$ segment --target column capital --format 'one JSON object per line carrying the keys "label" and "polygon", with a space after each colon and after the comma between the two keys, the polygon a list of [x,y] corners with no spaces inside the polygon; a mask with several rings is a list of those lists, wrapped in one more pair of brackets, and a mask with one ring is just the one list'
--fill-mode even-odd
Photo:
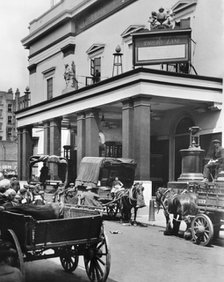
{"label": "column capital", "polygon": [[133,99],[125,99],[127,100],[123,100],[122,103],[122,110],[130,109],[133,108]]}
{"label": "column capital", "polygon": [[95,108],[91,108],[93,109],[90,109],[86,111],[85,112],[86,118],[90,118],[97,117],[99,114],[100,110]]}
{"label": "column capital", "polygon": [[134,98],[133,97],[134,107],[143,106],[150,107],[151,105],[151,97],[149,97],[144,95],[140,95],[138,96]]}
{"label": "column capital", "polygon": [[61,124],[62,118],[63,117],[56,117],[58,118],[54,118],[49,120],[49,121],[51,127],[53,124],[53,126],[57,126]]}
{"label": "column capital", "polygon": [[82,120],[86,119],[85,118],[85,113],[83,112],[79,112],[77,115],[77,121]]}

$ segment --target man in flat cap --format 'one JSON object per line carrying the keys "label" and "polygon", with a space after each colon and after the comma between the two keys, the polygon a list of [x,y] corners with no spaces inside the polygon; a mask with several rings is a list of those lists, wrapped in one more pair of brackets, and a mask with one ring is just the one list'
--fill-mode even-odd
{"label": "man in flat cap", "polygon": [[224,170],[224,149],[221,145],[221,141],[217,139],[216,139],[212,141],[213,146],[212,157],[209,161],[204,167],[203,173],[204,179],[203,181],[207,181],[212,178],[212,180],[215,178],[220,170]]}

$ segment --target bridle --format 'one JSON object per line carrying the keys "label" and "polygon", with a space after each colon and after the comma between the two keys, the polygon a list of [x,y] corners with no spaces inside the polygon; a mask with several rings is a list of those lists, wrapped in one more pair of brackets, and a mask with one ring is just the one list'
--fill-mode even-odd
{"label": "bridle", "polygon": [[137,187],[133,186],[129,191],[129,203],[132,204],[131,201],[137,202],[137,198],[135,198],[133,197],[134,193],[134,189],[137,194]]}
{"label": "bridle", "polygon": [[168,213],[169,215],[168,210],[164,203],[165,201],[164,199],[167,193],[171,191],[171,188],[167,188],[163,193],[161,190],[162,189],[158,189],[157,193],[160,194],[159,201],[156,201],[161,204],[164,210],[164,211],[168,216]]}

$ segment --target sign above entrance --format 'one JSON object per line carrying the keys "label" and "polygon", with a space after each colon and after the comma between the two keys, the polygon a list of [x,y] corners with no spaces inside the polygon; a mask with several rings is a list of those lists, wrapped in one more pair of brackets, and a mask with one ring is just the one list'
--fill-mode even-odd
{"label": "sign above entrance", "polygon": [[181,30],[162,30],[152,31],[146,32],[136,33],[132,35],[133,43],[133,66],[146,65],[164,64],[169,63],[175,63],[190,62],[191,48],[191,29],[185,29]]}

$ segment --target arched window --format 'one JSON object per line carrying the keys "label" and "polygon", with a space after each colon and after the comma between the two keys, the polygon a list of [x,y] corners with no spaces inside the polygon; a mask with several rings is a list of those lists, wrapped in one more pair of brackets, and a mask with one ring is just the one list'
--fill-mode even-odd
{"label": "arched window", "polygon": [[176,132],[175,133],[176,135],[183,134],[189,134],[189,128],[195,125],[194,124],[194,123],[191,118],[187,117],[186,117],[182,119],[181,119],[176,128]]}

